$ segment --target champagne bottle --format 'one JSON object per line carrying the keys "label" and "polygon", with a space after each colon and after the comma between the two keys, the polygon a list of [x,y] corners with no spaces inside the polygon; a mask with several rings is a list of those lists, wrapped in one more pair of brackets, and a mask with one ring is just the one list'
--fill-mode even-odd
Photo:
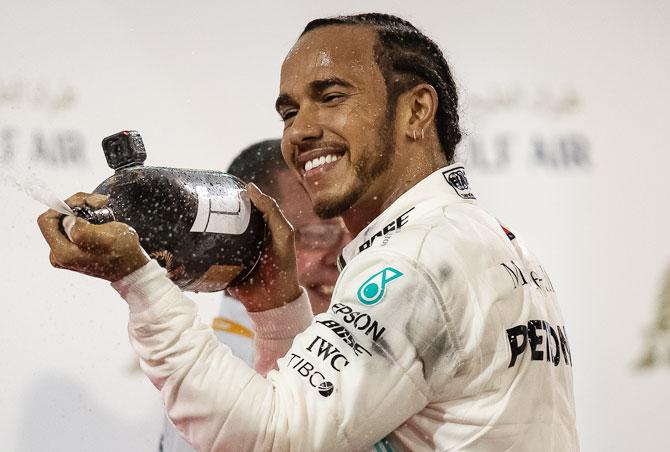
{"label": "champagne bottle", "polygon": [[242,181],[231,175],[218,171],[143,166],[147,154],[140,135],[135,131],[124,131],[103,139],[102,146],[108,165],[116,172],[93,191],[110,196],[106,208],[95,210],[80,209],[75,213],[94,223],[118,221],[128,224],[137,231],[142,246],[148,254],[166,268],[169,276],[183,291],[210,292],[221,290],[232,284],[238,283],[251,273],[259,260],[266,234],[266,226],[262,215],[249,200]]}

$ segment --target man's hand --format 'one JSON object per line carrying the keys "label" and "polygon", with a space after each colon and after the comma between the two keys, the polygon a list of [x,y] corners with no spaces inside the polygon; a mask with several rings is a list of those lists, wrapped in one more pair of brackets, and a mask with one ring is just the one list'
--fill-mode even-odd
{"label": "man's hand", "polygon": [[248,312],[263,311],[282,306],[296,299],[301,294],[297,276],[297,265],[294,240],[294,229],[286,219],[274,199],[262,193],[255,184],[248,184],[246,188],[251,201],[262,213],[270,231],[272,242],[263,252],[259,264],[252,274],[241,283],[228,289],[230,295],[241,301]]}
{"label": "man's hand", "polygon": [[[136,231],[124,223],[112,222],[100,225],[93,225],[78,217],[70,232],[71,240],[61,232],[60,225],[63,215],[53,210],[49,210],[38,217],[38,224],[43,235],[51,249],[50,262],[54,267],[68,269],[113,282],[120,279],[146,264],[150,259],[140,245]],[[93,208],[101,208],[107,203],[107,196],[96,194],[78,193],[65,201],[71,207],[87,205]]]}

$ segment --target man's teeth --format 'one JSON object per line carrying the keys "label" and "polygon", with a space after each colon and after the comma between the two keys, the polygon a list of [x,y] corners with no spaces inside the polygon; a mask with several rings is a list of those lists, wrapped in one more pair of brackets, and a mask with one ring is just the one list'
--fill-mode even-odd
{"label": "man's teeth", "polygon": [[331,163],[336,161],[342,157],[337,155],[331,154],[319,157],[318,157],[311,160],[306,163],[304,167],[305,172],[323,165],[327,163]]}

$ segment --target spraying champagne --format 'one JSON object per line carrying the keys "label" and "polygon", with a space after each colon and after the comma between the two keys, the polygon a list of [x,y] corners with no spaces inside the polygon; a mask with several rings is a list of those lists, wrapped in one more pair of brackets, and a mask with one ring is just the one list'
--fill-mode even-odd
{"label": "spraying champagne", "polygon": [[[146,153],[140,134],[134,131],[124,131],[103,139],[102,144],[107,163],[116,172],[93,191],[110,196],[107,205],[100,210],[81,207],[74,208],[74,214],[94,224],[118,221],[128,224],[136,230],[145,251],[167,269],[169,277],[183,290],[199,292],[211,292],[221,290],[244,279],[252,271],[259,260],[265,237],[266,226],[261,214],[250,202],[244,189],[244,183],[235,177],[219,171],[195,170],[144,166]],[[68,230],[70,221],[63,221],[64,229]]]}

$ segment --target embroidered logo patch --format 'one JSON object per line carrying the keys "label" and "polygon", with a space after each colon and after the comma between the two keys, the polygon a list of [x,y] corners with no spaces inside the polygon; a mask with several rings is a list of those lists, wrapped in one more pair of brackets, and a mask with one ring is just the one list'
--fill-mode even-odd
{"label": "embroidered logo patch", "polygon": [[475,199],[475,197],[470,190],[469,184],[463,167],[457,167],[447,171],[445,171],[442,173],[444,177],[447,182],[455,191],[461,198],[466,199]]}
{"label": "embroidered logo patch", "polygon": [[357,297],[360,303],[367,306],[371,306],[380,302],[384,295],[387,284],[403,275],[403,273],[398,270],[391,267],[387,267],[376,273],[366,280],[359,288],[357,292]]}

